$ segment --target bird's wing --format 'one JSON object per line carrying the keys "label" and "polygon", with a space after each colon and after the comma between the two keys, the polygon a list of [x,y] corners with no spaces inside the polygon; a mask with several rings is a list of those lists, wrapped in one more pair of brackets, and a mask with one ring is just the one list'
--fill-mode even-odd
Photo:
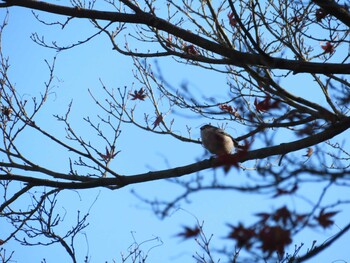
{"label": "bird's wing", "polygon": [[235,147],[237,147],[239,145],[237,141],[229,134],[223,130],[219,128],[217,128],[217,132],[223,135],[227,136],[231,138],[233,142]]}

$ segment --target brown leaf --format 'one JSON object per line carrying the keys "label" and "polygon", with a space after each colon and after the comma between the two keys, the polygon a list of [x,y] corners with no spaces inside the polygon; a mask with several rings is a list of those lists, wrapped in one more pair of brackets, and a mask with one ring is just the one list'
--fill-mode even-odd
{"label": "brown leaf", "polygon": [[265,226],[259,233],[259,238],[262,242],[262,246],[261,247],[263,251],[268,253],[268,257],[269,256],[274,252],[278,252],[281,256],[284,252],[286,246],[292,242],[291,235],[290,231],[282,228],[279,226],[275,226],[271,227],[269,226]]}
{"label": "brown leaf", "polygon": [[246,228],[240,223],[237,227],[230,225],[228,226],[231,228],[231,232],[229,234],[227,238],[236,240],[238,248],[239,247],[245,247],[246,249],[250,249],[253,243],[253,241],[252,239],[256,236],[255,229],[251,228]]}
{"label": "brown leaf", "polygon": [[279,209],[274,213],[273,217],[272,217],[275,222],[282,222],[282,223],[284,226],[288,224],[286,223],[289,221],[291,221],[292,216],[290,212],[286,206],[283,206],[283,207]]}
{"label": "brown leaf", "polygon": [[131,100],[140,100],[144,101],[144,100],[147,96],[147,95],[144,88],[140,88],[137,92],[137,90],[134,91],[134,93],[130,93],[128,94],[132,97]]}
{"label": "brown leaf", "polygon": [[159,127],[159,124],[163,121],[163,117],[160,113],[156,118],[156,119],[153,123],[153,129],[155,129],[158,125]]}
{"label": "brown leaf", "polygon": [[334,220],[331,219],[331,217],[332,217],[338,213],[340,211],[329,212],[325,213],[324,209],[322,209],[319,214],[318,217],[315,217],[319,224],[320,225],[324,228],[326,228],[334,224]]}
{"label": "brown leaf", "polygon": [[178,235],[177,233],[177,236],[184,237],[184,239],[192,238],[197,236],[199,235],[201,230],[199,226],[195,226],[194,228],[186,227],[188,226],[183,226],[184,230],[184,231],[179,233]]}
{"label": "brown leaf", "polygon": [[110,151],[107,147],[106,145],[106,152],[105,154],[101,154],[100,152],[100,156],[106,161],[108,161],[112,159],[116,156],[118,152],[117,153],[113,152],[115,151],[115,147],[113,146],[112,146]]}
{"label": "brown leaf", "polygon": [[264,112],[270,110],[268,109],[278,108],[279,106],[279,101],[275,100],[274,102],[271,102],[271,97],[269,96],[267,96],[264,100],[259,102],[257,99],[258,98],[255,98],[254,103],[255,107],[258,112],[262,111]]}
{"label": "brown leaf", "polygon": [[325,45],[321,45],[321,47],[324,51],[324,53],[326,53],[333,54],[335,51],[334,45],[332,45],[328,40]]}
{"label": "brown leaf", "polygon": [[237,21],[234,17],[234,14],[231,12],[229,12],[227,16],[228,16],[230,25],[233,27],[235,27],[237,25]]}

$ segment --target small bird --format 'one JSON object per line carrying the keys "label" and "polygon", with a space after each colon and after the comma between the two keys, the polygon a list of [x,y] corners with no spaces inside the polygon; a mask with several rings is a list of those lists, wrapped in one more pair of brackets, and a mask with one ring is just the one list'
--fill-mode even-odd
{"label": "small bird", "polygon": [[201,132],[202,143],[203,145],[210,153],[218,155],[225,155],[230,154],[233,149],[237,147],[239,147],[238,142],[230,135],[223,130],[219,128],[206,124],[208,125],[205,125],[200,128]]}

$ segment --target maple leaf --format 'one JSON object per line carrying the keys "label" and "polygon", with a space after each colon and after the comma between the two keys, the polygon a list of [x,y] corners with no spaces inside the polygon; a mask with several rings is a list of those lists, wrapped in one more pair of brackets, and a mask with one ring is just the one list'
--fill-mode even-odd
{"label": "maple leaf", "polygon": [[199,226],[197,226],[193,228],[187,227],[188,226],[183,226],[184,230],[184,231],[179,233],[178,235],[177,233],[177,236],[184,237],[184,239],[192,238],[198,236],[200,234],[201,230]]}
{"label": "maple leaf", "polygon": [[270,226],[266,226],[259,232],[258,236],[259,238],[262,243],[261,247],[263,251],[268,253],[269,257],[273,252],[277,252],[281,255],[283,255],[285,246],[286,246],[292,242],[292,240],[290,236],[291,234],[289,230],[284,229],[279,226],[275,226],[271,227]]}
{"label": "maple leaf", "polygon": [[131,93],[128,94],[132,97],[131,100],[140,100],[144,101],[144,100],[147,96],[147,94],[145,94],[145,90],[144,88],[140,88],[137,92],[137,90],[134,91],[134,93],[129,92]]}
{"label": "maple leaf", "polygon": [[286,225],[288,221],[291,221],[292,215],[286,206],[282,206],[284,207],[277,209],[272,218],[275,222],[282,222],[284,226],[285,225]]}
{"label": "maple leaf", "polygon": [[322,209],[317,217],[315,217],[319,224],[320,225],[324,228],[326,228],[334,224],[334,221],[330,219],[332,217],[338,213],[340,211],[329,212],[325,213],[324,209]]}
{"label": "maple leaf", "polygon": [[163,121],[163,117],[160,113],[156,118],[154,122],[153,123],[153,129],[155,129],[158,125],[159,127],[159,124]]}
{"label": "maple leaf", "polygon": [[239,225],[236,227],[229,224],[228,226],[231,228],[231,231],[227,237],[227,238],[236,240],[238,248],[239,247],[244,247],[248,249],[250,249],[253,243],[253,241],[252,239],[256,236],[255,229],[251,228],[245,228],[240,222]]}
{"label": "maple leaf", "polygon": [[265,99],[259,102],[257,99],[258,98],[255,98],[254,103],[255,107],[258,112],[262,111],[264,112],[270,109],[277,108],[279,107],[279,101],[275,100],[274,102],[271,102],[271,97],[269,96],[268,95]]}
{"label": "maple leaf", "polygon": [[316,20],[317,22],[321,22],[323,18],[325,18],[328,14],[324,9],[320,8],[318,9],[317,9],[315,14]]}
{"label": "maple leaf", "polygon": [[234,14],[231,12],[230,11],[227,15],[229,19],[229,22],[232,27],[235,27],[237,23],[237,21],[234,17]]}
{"label": "maple leaf", "polygon": [[334,45],[332,45],[328,40],[325,45],[321,45],[321,47],[324,51],[324,53],[326,53],[333,54],[335,51]]}
{"label": "maple leaf", "polygon": [[100,152],[100,156],[104,159],[102,160],[108,161],[112,159],[116,156],[118,152],[116,153],[114,153],[115,148],[116,147],[112,146],[110,152],[109,150],[106,145],[106,152],[105,154],[101,154]]}

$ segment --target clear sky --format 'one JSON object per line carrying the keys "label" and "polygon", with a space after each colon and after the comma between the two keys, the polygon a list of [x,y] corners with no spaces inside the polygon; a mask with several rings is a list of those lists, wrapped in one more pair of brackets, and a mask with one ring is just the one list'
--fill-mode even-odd
{"label": "clear sky", "polygon": [[[174,235],[182,231],[182,225],[193,226],[198,222],[204,222],[204,230],[208,237],[214,234],[213,245],[219,244],[234,245],[224,239],[229,230],[225,223],[243,222],[248,225],[256,220],[254,213],[270,211],[284,203],[301,210],[310,208],[294,196],[279,200],[263,196],[234,192],[206,191],[190,196],[188,203],[181,203],[181,207],[162,220],[156,217],[148,206],[133,195],[131,189],[142,197],[161,200],[170,200],[181,193],[182,189],[175,184],[164,181],[157,181],[127,187],[119,190],[97,189],[78,191],[65,191],[61,193],[57,208],[62,212],[67,211],[63,221],[62,232],[70,229],[70,222],[75,222],[78,209],[82,213],[90,212],[88,221],[89,225],[77,239],[76,249],[81,263],[87,251],[92,262],[121,262],[120,252],[125,254],[134,241],[140,243],[147,241],[141,247],[146,254],[149,250],[149,262],[194,262],[192,255],[196,252],[203,253],[194,240],[183,241]],[[88,89],[102,99],[105,95],[101,87],[99,78],[110,88],[126,87],[130,90],[134,81],[132,73],[132,59],[114,52],[106,36],[101,35],[88,43],[58,54],[55,75],[55,85],[42,112],[38,115],[35,121],[49,131],[53,132],[64,140],[64,126],[53,119],[53,114],[64,115],[68,105],[73,99],[72,116],[72,124],[84,137],[93,142],[99,141],[96,135],[81,118],[89,116],[96,121],[96,115],[101,113],[89,95]],[[45,27],[35,20],[30,10],[19,8],[9,8],[9,23],[3,37],[3,51],[10,59],[10,77],[22,98],[29,98],[40,95],[48,78],[48,71],[44,60],[52,61],[55,51],[41,47],[31,41],[30,35],[35,32],[44,36],[46,40],[66,44],[88,37],[94,30],[88,21],[73,22],[65,31],[61,32],[58,27]],[[159,136],[142,131],[130,125],[125,125],[117,143],[118,149],[122,151],[112,163],[112,168],[119,173],[128,175],[169,168],[189,164],[206,157],[204,149],[198,144],[184,143],[167,136]],[[227,91],[226,80],[223,75],[219,77],[205,70],[192,67],[166,59],[159,59],[159,64],[167,80],[177,87],[186,82],[196,92],[200,91],[207,96],[225,96]],[[68,171],[68,153],[60,150],[49,142],[39,138],[35,132],[28,132],[21,139],[21,148],[37,162],[61,171]],[[15,250],[13,258],[14,262],[39,262],[44,258],[49,262],[70,262],[62,247],[23,247],[13,240],[3,247],[9,252]],[[317,239],[319,244],[336,234],[347,222],[348,218],[343,214],[337,217],[336,226],[326,230],[318,228],[301,235],[296,244],[305,243],[305,249],[311,246],[313,240]],[[320,261],[314,259],[313,262],[350,262],[350,255],[346,248],[349,244],[350,238],[348,233],[330,249],[319,256]],[[188,119],[175,115],[175,126],[182,127],[189,123],[194,129],[193,138],[199,138],[199,127],[207,121],[200,118]],[[245,176],[247,172],[232,169],[224,180],[233,180]],[[322,189],[313,184],[300,190],[305,193],[310,192],[310,198]],[[336,200],[340,194],[349,194],[344,191],[335,190],[330,192],[328,198]],[[234,136],[238,136],[240,131],[229,125],[229,132]],[[0,219],[0,229],[6,233],[7,223]],[[205,177],[213,177],[213,170],[202,172]],[[55,17],[39,13],[41,16],[55,21]],[[0,9],[1,20],[5,15],[5,9]],[[28,200],[22,199],[23,205],[27,205]],[[120,44],[125,40],[120,35]],[[289,84],[299,86],[299,82]],[[293,251],[294,244],[288,248]],[[105,144],[100,146],[102,152]],[[135,88],[140,88],[136,82]],[[153,240],[158,237],[161,241]],[[148,62],[154,63],[153,59]]]}

